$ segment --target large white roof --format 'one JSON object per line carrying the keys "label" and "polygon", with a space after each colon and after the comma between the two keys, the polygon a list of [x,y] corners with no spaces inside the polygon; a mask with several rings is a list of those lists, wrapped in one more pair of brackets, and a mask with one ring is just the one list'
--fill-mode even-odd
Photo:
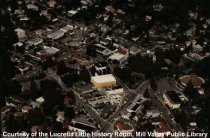
{"label": "large white roof", "polygon": [[94,76],[90,78],[97,83],[103,83],[112,81],[116,81],[115,77],[111,74],[106,74],[108,75],[104,75]]}
{"label": "large white roof", "polygon": [[109,59],[114,60],[118,60],[118,61],[125,57],[125,55],[119,53],[115,53],[109,57]]}

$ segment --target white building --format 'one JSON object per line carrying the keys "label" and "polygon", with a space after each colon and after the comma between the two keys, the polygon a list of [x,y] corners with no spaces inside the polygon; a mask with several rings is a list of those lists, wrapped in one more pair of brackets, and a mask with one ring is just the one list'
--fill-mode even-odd
{"label": "white building", "polygon": [[44,102],[45,101],[43,97],[40,97],[35,100],[35,101],[40,104]]}
{"label": "white building", "polygon": [[51,39],[56,40],[64,36],[65,32],[64,34],[64,31],[60,30],[56,30],[58,31],[53,32],[48,35],[47,34],[47,38]]}
{"label": "white building", "polygon": [[123,96],[124,98],[125,93],[123,89],[124,88],[119,88],[121,89],[110,90],[106,92],[107,97],[111,104],[114,105],[118,105],[122,102]]}
{"label": "white building", "polygon": [[181,99],[180,98],[175,91],[168,91],[163,93],[163,98],[165,102],[170,108],[175,109],[179,108],[181,104]]}
{"label": "white building", "polygon": [[126,109],[122,114],[122,118],[125,119],[130,120],[131,112],[128,112]]}
{"label": "white building", "polygon": [[27,8],[32,10],[37,11],[39,10],[38,6],[37,6],[33,4],[29,4],[28,3]]}
{"label": "white building", "polygon": [[85,130],[74,127],[69,125],[68,128],[71,132],[85,132]]}
{"label": "white building", "polygon": [[203,47],[199,44],[193,44],[193,50],[195,51],[202,52],[203,51]]}
{"label": "white building", "polygon": [[32,39],[28,41],[27,42],[28,45],[35,45],[36,46],[42,43],[43,43],[43,39],[38,37],[33,39]]}
{"label": "white building", "polygon": [[70,32],[68,31],[73,31],[74,27],[71,25],[67,25],[59,29],[65,33]]}
{"label": "white building", "polygon": [[123,133],[133,133],[134,129],[134,127],[129,123],[122,122],[118,122],[117,124],[116,122],[116,127],[118,132]]}
{"label": "white building", "polygon": [[71,10],[69,11],[68,12],[68,16],[72,17],[74,15],[79,12],[75,10]]}
{"label": "white building", "polygon": [[161,114],[159,110],[157,109],[153,109],[151,110],[147,110],[146,115],[147,116],[153,118],[157,117]]}
{"label": "white building", "polygon": [[19,42],[16,43],[12,45],[15,47],[22,47],[23,45],[23,43]]}
{"label": "white building", "polygon": [[128,50],[123,48],[119,48],[116,53],[113,54],[108,58],[113,61],[115,60],[119,62],[120,63],[121,63],[128,59],[129,55],[129,54]]}
{"label": "white building", "polygon": [[46,54],[53,55],[59,52],[60,50],[54,47],[50,47],[44,46],[44,49],[35,53],[38,55]]}
{"label": "white building", "polygon": [[91,81],[94,85],[96,88],[106,87],[111,86],[115,84],[116,84],[116,80],[114,76],[111,74],[106,74],[108,75],[103,75],[95,76],[91,77]]}
{"label": "white building", "polygon": [[17,34],[19,40],[25,38],[26,36],[25,31],[23,29],[19,28],[15,29],[15,31]]}

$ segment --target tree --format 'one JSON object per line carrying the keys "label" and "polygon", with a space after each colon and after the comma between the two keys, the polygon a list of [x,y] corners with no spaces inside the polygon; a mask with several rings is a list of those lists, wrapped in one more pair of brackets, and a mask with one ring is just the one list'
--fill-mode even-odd
{"label": "tree", "polygon": [[88,45],[86,49],[86,55],[94,57],[96,57],[97,54],[95,46],[89,45]]}
{"label": "tree", "polygon": [[[12,43],[13,44],[19,41],[17,35],[14,30],[14,26],[11,20],[11,18],[8,12],[7,7],[8,5],[7,1],[2,1],[1,4],[1,8],[2,14],[4,11],[4,15],[3,13],[0,18],[4,20],[0,20],[1,27],[4,27],[4,29],[0,34],[0,40],[1,44],[0,49],[0,77],[0,85],[1,95],[0,99],[1,103],[1,106],[5,105],[5,96],[9,96],[11,93],[14,94],[10,87],[12,86],[11,79],[15,74],[15,69],[13,64],[10,59],[10,55],[9,51],[12,47]],[[17,7],[13,6],[12,5],[12,10],[13,10]],[[14,4],[15,6],[15,3]]]}
{"label": "tree", "polygon": [[189,80],[189,81],[186,86],[184,90],[183,89],[184,94],[185,94],[191,98],[194,99],[195,94],[195,90],[193,85],[192,80]]}
{"label": "tree", "polygon": [[143,94],[144,97],[146,98],[150,98],[150,94],[148,88],[147,88]]}
{"label": "tree", "polygon": [[64,60],[60,62],[59,63],[57,67],[57,75],[61,75],[66,73],[67,71],[67,67]]}
{"label": "tree", "polygon": [[60,122],[55,122],[52,128],[53,132],[58,133],[63,133],[67,131],[67,130],[63,128],[63,124]]}
{"label": "tree", "polygon": [[34,99],[35,99],[41,96],[41,91],[40,91],[37,83],[33,81],[31,83],[30,94],[31,92],[31,98]]}
{"label": "tree", "polygon": [[6,127],[5,131],[11,133],[19,132],[18,131],[19,127],[18,124],[17,119],[16,121],[13,115],[14,114],[9,114],[9,116],[7,120],[6,118],[5,125],[5,129]]}
{"label": "tree", "polygon": [[195,69],[196,73],[208,79],[209,81],[210,79],[210,70],[209,72],[210,68],[210,57],[207,57],[197,63],[195,67]]}
{"label": "tree", "polygon": [[64,113],[65,117],[66,117],[70,119],[76,118],[75,117],[76,115],[73,107],[68,107],[65,111],[65,115]]}
{"label": "tree", "polygon": [[42,67],[44,70],[55,65],[56,64],[54,60],[53,61],[52,57],[48,58],[47,60],[43,61],[42,66]]}
{"label": "tree", "polygon": [[173,63],[178,64],[180,61],[180,59],[182,55],[181,56],[181,51],[179,49],[175,48],[174,49],[170,49],[170,50],[166,52],[166,58],[169,58]]}
{"label": "tree", "polygon": [[30,112],[26,115],[28,116],[26,117],[29,122],[30,125],[41,125],[43,123],[44,119],[44,115],[41,109],[42,108],[35,108],[35,109],[28,111]]}
{"label": "tree", "polygon": [[183,112],[176,111],[174,114],[174,118],[177,123],[181,123],[180,124],[185,131],[187,128],[187,126],[190,121],[188,116]]}
{"label": "tree", "polygon": [[90,81],[90,76],[91,78],[90,74],[86,68],[83,68],[80,72],[79,76],[79,80],[84,81],[87,83],[91,82]]}

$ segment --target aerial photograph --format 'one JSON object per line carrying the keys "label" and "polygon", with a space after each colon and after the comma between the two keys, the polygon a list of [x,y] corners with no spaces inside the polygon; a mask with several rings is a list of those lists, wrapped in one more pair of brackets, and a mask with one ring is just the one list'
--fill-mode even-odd
{"label": "aerial photograph", "polygon": [[0,93],[1,115],[1,138],[7,138],[138,138],[210,138],[210,0],[0,0]]}

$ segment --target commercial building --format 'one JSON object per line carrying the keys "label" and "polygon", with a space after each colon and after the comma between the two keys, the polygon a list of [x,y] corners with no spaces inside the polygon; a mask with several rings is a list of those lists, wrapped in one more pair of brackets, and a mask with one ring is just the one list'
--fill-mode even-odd
{"label": "commercial building", "polygon": [[170,133],[171,131],[169,126],[164,122],[161,123],[157,126],[156,127],[154,130],[154,133],[158,134],[155,136],[157,137],[163,137],[162,134],[165,133]]}
{"label": "commercial building", "polygon": [[116,123],[116,127],[118,132],[125,133],[131,133],[135,130],[134,129],[133,125],[132,125],[129,123],[121,121],[120,121]]}
{"label": "commercial building", "polygon": [[160,116],[161,112],[157,109],[150,109],[152,110],[147,110],[146,115],[147,116],[152,118],[156,118],[156,117]]}
{"label": "commercial building", "polygon": [[106,74],[108,75],[103,75],[95,76],[91,77],[91,81],[96,88],[106,87],[111,86],[115,84],[116,84],[116,80],[114,76],[111,74]]}
{"label": "commercial building", "polygon": [[53,32],[48,35],[47,34],[47,38],[51,39],[56,40],[64,36],[65,32],[61,30],[56,30],[58,31]]}
{"label": "commercial building", "polygon": [[74,27],[71,25],[67,25],[59,29],[65,33],[67,33],[69,31],[73,31]]}
{"label": "commercial building", "polygon": [[110,73],[109,69],[108,64],[107,62],[97,62],[99,63],[95,63],[94,66],[95,70],[94,74],[101,75],[109,74]]}
{"label": "commercial building", "polygon": [[190,81],[191,81],[194,88],[200,88],[203,83],[204,85],[205,81],[205,80],[200,77],[196,75],[186,75],[181,77],[180,76],[179,81],[181,84],[182,85],[185,87],[188,83]]}
{"label": "commercial building", "polygon": [[163,98],[165,102],[170,108],[175,109],[180,107],[181,101],[180,97],[179,97],[175,91],[167,91],[163,93]]}
{"label": "commercial building", "polygon": [[43,39],[38,37],[33,39],[32,39],[28,41],[27,42],[28,45],[35,45],[36,46],[42,43],[43,43]]}
{"label": "commercial building", "polygon": [[26,34],[24,30],[20,28],[16,28],[18,29],[15,29],[15,31],[17,34],[19,40],[20,40],[26,37]]}
{"label": "commercial building", "polygon": [[122,89],[124,88],[119,88],[121,89],[110,90],[106,92],[107,97],[109,101],[112,105],[119,105],[122,101],[123,97],[125,94],[124,90]]}
{"label": "commercial building", "polygon": [[60,50],[54,47],[50,47],[44,46],[42,51],[39,51],[35,53],[38,55],[46,54],[53,55],[59,52]]}
{"label": "commercial building", "polygon": [[68,16],[72,17],[74,15],[78,13],[78,11],[76,10],[69,10],[68,12]]}
{"label": "commercial building", "polygon": [[82,131],[83,130],[88,133],[90,133],[94,131],[95,131],[96,127],[95,129],[95,126],[91,126],[80,122],[77,122],[73,121],[73,125],[74,123],[73,127],[70,128],[73,129],[74,127],[74,131],[76,127],[77,129]]}
{"label": "commercial building", "polygon": [[128,50],[123,48],[119,48],[116,53],[112,54],[109,58],[111,61],[119,61],[117,62],[121,63],[128,59],[129,55],[129,54]]}

